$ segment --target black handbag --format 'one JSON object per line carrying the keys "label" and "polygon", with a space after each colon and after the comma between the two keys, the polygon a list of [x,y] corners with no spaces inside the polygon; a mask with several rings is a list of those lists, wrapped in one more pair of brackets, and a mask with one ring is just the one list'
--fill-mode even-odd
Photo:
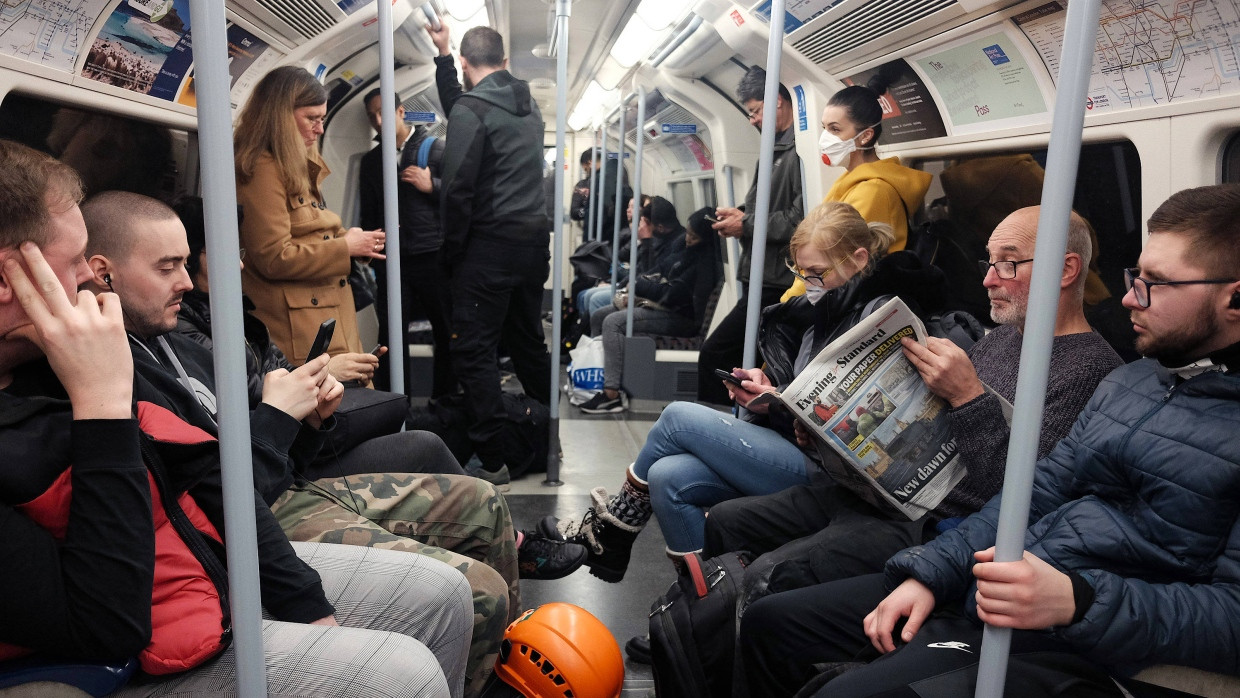
{"label": "black handbag", "polygon": [[408,397],[403,394],[360,387],[346,387],[341,403],[334,413],[336,424],[328,433],[329,448],[324,451],[340,453],[351,449],[363,442],[376,437],[396,433],[401,429],[408,411]]}

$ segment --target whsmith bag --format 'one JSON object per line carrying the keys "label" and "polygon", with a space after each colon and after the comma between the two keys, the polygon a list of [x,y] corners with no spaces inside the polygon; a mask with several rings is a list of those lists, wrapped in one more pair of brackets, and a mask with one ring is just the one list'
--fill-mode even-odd
{"label": "whsmith bag", "polygon": [[571,360],[567,370],[569,379],[566,389],[570,404],[581,405],[595,396],[603,387],[604,351],[601,339],[583,336],[574,348],[569,352]]}
{"label": "whsmith bag", "polygon": [[662,698],[726,698],[732,695],[733,663],[735,636],[735,609],[746,566],[751,559],[748,553],[741,551],[704,560],[696,553],[686,556],[677,581],[652,605],[649,622],[652,662],[657,697]]}

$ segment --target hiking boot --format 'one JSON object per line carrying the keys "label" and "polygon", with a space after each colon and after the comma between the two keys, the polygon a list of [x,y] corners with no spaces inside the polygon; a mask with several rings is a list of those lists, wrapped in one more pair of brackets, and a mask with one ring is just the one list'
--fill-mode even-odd
{"label": "hiking boot", "polygon": [[522,541],[518,551],[519,575],[521,579],[550,580],[562,578],[577,570],[588,558],[588,550],[584,546],[562,540],[551,539],[535,531],[524,531]]}
{"label": "hiking boot", "polygon": [[648,512],[640,523],[626,523],[613,512],[624,495],[608,499],[606,491],[600,487],[591,492],[594,503],[587,511],[580,522],[561,521],[549,516],[540,521],[538,528],[549,540],[559,539],[586,547],[589,553],[585,563],[593,575],[609,583],[619,582],[623,579],[631,556],[632,545],[648,517]]}
{"label": "hiking boot", "polygon": [[467,474],[478,478],[488,482],[494,486],[502,493],[511,491],[511,480],[509,471],[506,465],[502,465],[497,471],[491,471],[481,467],[468,469]]}
{"label": "hiking boot", "polygon": [[621,393],[614,398],[607,398],[605,391],[601,391],[593,397],[578,407],[585,413],[590,414],[602,414],[617,413],[625,411],[626,407]]}

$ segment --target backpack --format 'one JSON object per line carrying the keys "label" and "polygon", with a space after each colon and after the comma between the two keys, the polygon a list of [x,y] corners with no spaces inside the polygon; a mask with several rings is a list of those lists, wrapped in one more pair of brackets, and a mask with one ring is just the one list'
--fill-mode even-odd
{"label": "backpack", "polygon": [[924,265],[937,267],[943,271],[948,280],[948,291],[947,307],[966,312],[976,317],[989,317],[989,303],[985,289],[982,284],[985,275],[979,271],[978,261],[988,257],[984,241],[978,241],[949,220],[945,211],[945,202],[941,199],[931,203],[929,220],[917,226],[910,225],[907,249],[917,255]]}
{"label": "backpack", "polygon": [[704,560],[695,552],[684,557],[677,581],[651,607],[649,626],[652,665],[657,697],[662,698],[726,698],[732,695],[733,661],[736,630],[736,605],[746,565],[752,560],[748,552],[730,553]]}

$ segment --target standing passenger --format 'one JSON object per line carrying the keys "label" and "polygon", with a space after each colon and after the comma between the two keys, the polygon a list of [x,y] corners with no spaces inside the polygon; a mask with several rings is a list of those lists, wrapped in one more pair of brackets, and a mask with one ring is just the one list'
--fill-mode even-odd
{"label": "standing passenger", "polygon": [[[777,99],[775,152],[772,165],[770,202],[761,295],[762,307],[779,302],[781,293],[788,286],[784,258],[789,239],[805,216],[800,174],[801,164],[795,150],[795,135],[791,94],[781,82]],[[722,384],[712,373],[715,368],[730,370],[743,362],[744,338],[748,301],[742,295],[736,305],[705,340],[699,350],[698,371],[698,400],[720,404],[731,404],[731,400]],[[720,206],[716,213],[718,220],[713,227],[721,236],[740,239],[743,251],[739,273],[747,293],[753,240],[758,178],[756,169],[743,209]],[[756,66],[749,69],[737,89],[737,97],[748,113],[750,122],[760,131],[762,127],[766,71]]]}
{"label": "standing passenger", "polygon": [[549,271],[549,225],[545,214],[542,178],[544,123],[526,83],[508,73],[501,35],[490,27],[474,27],[461,40],[461,63],[467,92],[457,98],[450,115],[443,168],[441,203],[445,261],[449,270],[453,306],[451,351],[454,369],[464,389],[474,422],[468,431],[482,464],[481,476],[499,485],[510,480],[504,456],[520,447],[506,443],[506,413],[502,399],[497,349],[502,340],[510,355],[524,391],[541,403],[550,404],[550,370],[541,321],[543,286]]}
{"label": "standing passenger", "polygon": [[248,255],[242,278],[244,291],[256,306],[255,314],[269,330],[272,340],[295,365],[305,362],[321,322],[335,317],[338,326],[329,346],[329,371],[337,380],[369,383],[379,360],[375,355],[363,353],[349,281],[352,257],[383,259],[385,234],[381,230],[343,229],[339,216],[326,209],[319,185],[329,173],[316,145],[326,117],[327,91],[304,69],[286,65],[272,71],[260,80],[239,116],[235,134],[235,158],[238,203],[244,208],[239,238]]}

